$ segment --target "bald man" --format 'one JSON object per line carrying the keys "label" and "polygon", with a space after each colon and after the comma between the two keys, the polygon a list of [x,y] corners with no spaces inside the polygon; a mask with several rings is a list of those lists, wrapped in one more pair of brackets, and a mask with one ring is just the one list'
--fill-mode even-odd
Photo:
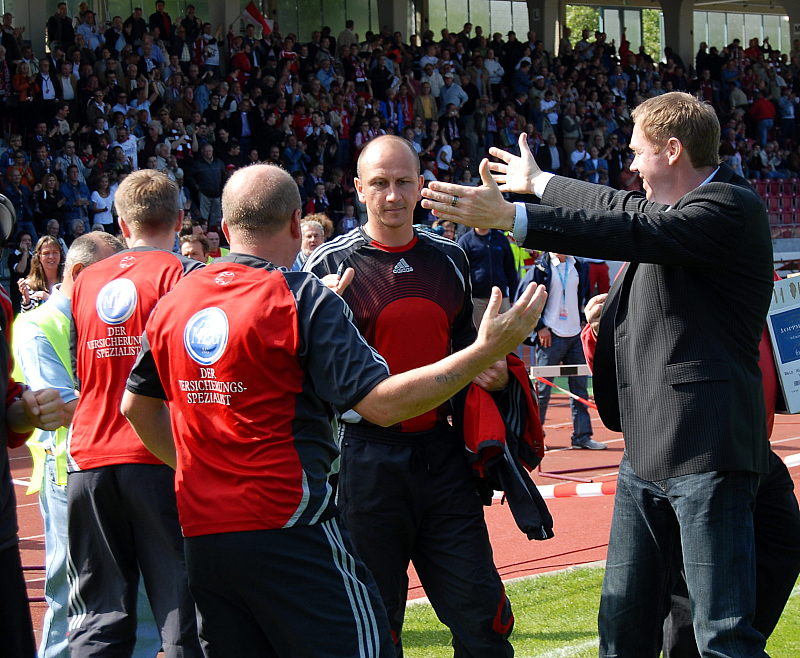
{"label": "bald man", "polygon": [[254,165],[234,173],[223,192],[223,230],[232,252],[193,276],[162,300],[148,322],[140,356],[129,379],[122,407],[144,444],[177,470],[179,514],[183,530],[191,590],[201,616],[201,635],[211,656],[395,656],[386,613],[372,576],[352,549],[348,532],[340,525],[329,480],[338,451],[330,428],[334,412],[352,409],[376,425],[389,426],[437,407],[520,341],[540,313],[545,297],[541,288],[501,316],[499,290],[494,297],[477,340],[462,351],[431,365],[390,377],[386,363],[359,334],[343,301],[309,273],[287,271],[299,249],[301,206],[297,186],[285,170],[269,165]]}
{"label": "bald man", "polygon": [[[512,609],[494,564],[492,551],[462,437],[447,422],[452,409],[449,402],[387,428],[348,413],[342,426],[342,467],[337,501],[360,554],[375,577],[388,612],[398,657],[403,653],[401,637],[408,585],[407,568],[412,561],[438,617],[451,629],[456,656],[506,657],[514,654],[508,639],[513,626]],[[322,277],[354,268],[354,281],[343,293],[359,330],[388,363],[392,373],[402,373],[454,354],[471,344],[475,337],[469,263],[461,247],[446,238],[413,229],[413,215],[423,184],[418,156],[408,140],[386,135],[370,141],[360,154],[355,185],[360,201],[367,206],[367,223],[312,252],[304,268]],[[497,390],[506,387],[505,361],[489,385]],[[492,301],[499,288],[493,287]]]}

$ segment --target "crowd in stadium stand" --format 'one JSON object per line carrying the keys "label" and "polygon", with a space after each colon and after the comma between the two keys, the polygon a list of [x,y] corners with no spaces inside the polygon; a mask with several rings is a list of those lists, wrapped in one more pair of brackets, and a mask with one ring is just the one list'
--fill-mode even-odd
{"label": "crowd in stadium stand", "polygon": [[[640,189],[640,178],[629,170],[630,110],[644,99],[673,90],[687,90],[714,105],[723,127],[721,158],[750,180],[800,176],[800,146],[797,139],[800,86],[800,39],[787,54],[755,38],[718,48],[701,44],[694,62],[685,62],[667,46],[662,60],[642,47],[633,53],[624,33],[619,44],[609,43],[602,32],[564,33],[556,54],[546,51],[534,32],[520,40],[514,33],[489,35],[468,23],[457,33],[443,30],[438,39],[430,30],[405,42],[401,33],[356,35],[352,20],[337,34],[329,26],[313,32],[307,42],[292,34],[281,35],[279,22],[268,35],[249,23],[241,34],[203,21],[189,4],[185,15],[172,20],[158,1],[149,17],[138,7],[130,17],[113,16],[108,24],[100,26],[84,2],[78,16],[70,17],[63,2],[47,23],[47,49],[29,44],[11,14],[3,15],[0,45],[0,111],[5,146],[0,157],[3,191],[16,206],[20,228],[30,234],[33,242],[50,233],[66,242],[93,227],[115,232],[114,192],[120,180],[137,168],[159,168],[180,184],[188,219],[185,231],[215,229],[220,220],[220,196],[226,179],[237,168],[256,161],[278,163],[291,173],[301,190],[304,213],[328,215],[335,232],[352,225],[355,204],[352,182],[355,160],[367,141],[388,132],[411,140],[420,154],[425,178],[476,184],[477,163],[491,145],[513,149],[523,129],[543,169],[623,189]],[[434,219],[418,207],[419,223]]]}

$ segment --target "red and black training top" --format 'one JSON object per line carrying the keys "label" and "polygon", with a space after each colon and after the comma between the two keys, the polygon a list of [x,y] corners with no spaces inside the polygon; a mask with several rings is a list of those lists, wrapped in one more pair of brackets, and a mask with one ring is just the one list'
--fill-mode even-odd
{"label": "red and black training top", "polygon": [[90,266],[77,278],[72,301],[73,324],[72,346],[74,365],[81,392],[73,420],[69,445],[70,465],[71,470],[82,470],[104,466],[133,463],[156,464],[162,463],[141,442],[119,409],[126,381],[140,349],[142,335],[146,321],[159,299],[172,289],[186,274],[204,265],[168,251],[147,247],[137,247],[114,255]]}
{"label": "red and black training top", "polygon": [[127,388],[134,393],[168,401],[177,453],[176,493],[180,518],[185,536],[312,525],[333,514],[332,492],[328,479],[338,452],[330,425],[336,410],[348,410],[390,374],[384,360],[368,346],[353,324],[346,304],[310,273],[284,271],[257,257],[230,254],[177,285],[159,304],[148,321],[141,354],[129,378]]}
{"label": "red and black training top", "polygon": [[[348,266],[355,269],[355,278],[342,296],[353,311],[356,325],[367,340],[387,361],[391,372],[395,374],[433,363],[474,342],[476,333],[473,323],[469,268],[465,253],[456,243],[429,232],[417,230],[411,242],[401,247],[388,247],[372,240],[362,229],[358,228],[314,251],[303,268],[321,277],[331,273],[342,273]],[[446,420],[451,411],[448,403],[436,409],[401,423],[391,429],[403,432],[427,431]]]}

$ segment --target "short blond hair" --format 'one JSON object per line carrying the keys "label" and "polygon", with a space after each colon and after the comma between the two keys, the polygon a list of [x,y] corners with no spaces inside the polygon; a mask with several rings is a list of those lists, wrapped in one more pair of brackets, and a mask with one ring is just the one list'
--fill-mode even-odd
{"label": "short blond hair", "polygon": [[179,189],[175,182],[158,170],[144,169],[129,174],[120,184],[115,196],[114,202],[119,216],[136,233],[153,231],[160,232],[173,230],[180,212]]}
{"label": "short blond hair", "polygon": [[291,220],[293,213],[301,208],[301,200],[298,186],[292,177],[284,170],[278,166],[258,163],[237,170],[228,181],[224,188],[221,202],[224,220],[229,228],[247,242],[255,241],[262,237],[272,235],[278,232]]}
{"label": "short blond hair", "polygon": [[685,149],[693,166],[697,168],[712,166],[716,167],[719,163],[719,150],[721,130],[718,118],[712,106],[685,92],[671,92],[648,99],[635,108],[631,114],[632,118],[649,141],[659,149],[665,146],[670,138],[677,138]]}

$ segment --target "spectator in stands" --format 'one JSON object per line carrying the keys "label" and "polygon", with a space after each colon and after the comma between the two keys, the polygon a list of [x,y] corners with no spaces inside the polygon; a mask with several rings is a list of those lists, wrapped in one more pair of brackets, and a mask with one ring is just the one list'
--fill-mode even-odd
{"label": "spectator in stands", "polygon": [[104,37],[101,31],[96,24],[94,11],[88,10],[83,15],[80,23],[76,31],[76,43],[79,43],[78,37],[82,37],[84,41],[85,46],[88,50],[93,52],[97,50],[104,41]]}
{"label": "spectator in stands", "polygon": [[197,194],[197,198],[200,216],[214,223],[218,223],[221,218],[221,196],[226,178],[226,170],[223,162],[214,156],[213,145],[205,144],[201,149],[199,158],[196,158],[188,172],[187,184]]}
{"label": "spectator in stands", "polygon": [[59,2],[57,6],[55,14],[48,19],[47,26],[47,39],[48,43],[57,42],[66,46],[72,45],[75,35],[72,20],[67,14],[67,6],[65,2]]}
{"label": "spectator in stands", "polygon": [[210,262],[214,259],[227,255],[229,253],[229,249],[220,246],[220,230],[216,227],[212,227],[207,231],[206,235],[209,245],[209,252],[208,257]]}
{"label": "spectator in stands", "polygon": [[102,225],[105,232],[107,232],[117,235],[118,229],[113,214],[114,195],[116,190],[116,186],[112,187],[110,184],[110,178],[108,174],[101,174],[97,179],[97,184],[91,193],[90,198],[92,202],[93,223]]}
{"label": "spectator in stands", "polygon": [[33,240],[31,234],[23,231],[17,234],[16,243],[16,247],[12,246],[9,251],[7,262],[9,274],[9,287],[8,291],[11,299],[13,310],[15,314],[19,313],[22,299],[22,294],[19,282],[27,277],[30,272],[33,247]]}
{"label": "spectator in stands", "polygon": [[35,308],[48,298],[55,285],[61,282],[62,270],[62,250],[56,238],[46,235],[38,240],[31,259],[30,274],[25,278],[19,280],[18,287],[22,297],[20,308],[21,312],[26,312]]}
{"label": "spectator in stands", "polygon": [[301,232],[301,247],[291,268],[293,272],[301,270],[306,261],[313,251],[323,244],[325,240],[324,229],[319,216],[315,215],[309,215],[302,221],[300,226]]}
{"label": "spectator in stands", "polygon": [[[55,219],[49,219],[45,225],[45,234],[55,239],[61,249],[62,253],[61,261],[64,262],[68,248],[66,243],[62,237],[61,223]],[[85,226],[83,231],[86,232]]]}
{"label": "spectator in stands", "polygon": [[757,139],[762,147],[766,147],[769,133],[774,124],[776,113],[775,105],[759,91],[754,92],[755,99],[749,109],[748,114],[755,126]]}
{"label": "spectator in stands", "polygon": [[439,114],[440,118],[447,112],[450,105],[454,106],[456,110],[466,103],[469,99],[466,93],[460,85],[455,80],[454,73],[448,72],[443,75],[444,83],[440,91],[438,100],[440,109]]}
{"label": "spectator in stands", "polygon": [[75,219],[79,219],[83,220],[88,232],[89,227],[88,210],[91,203],[90,198],[90,192],[86,183],[80,180],[79,171],[77,165],[70,165],[67,169],[67,178],[61,186],[61,192],[65,199],[64,210],[65,219],[70,223]]}
{"label": "spectator in stands", "polygon": [[585,162],[585,168],[586,180],[593,183],[599,183],[603,174],[608,180],[608,162],[603,158],[599,157],[599,151],[597,146],[592,145],[589,150],[589,158]]}
{"label": "spectator in stands", "polygon": [[33,212],[32,193],[30,188],[21,184],[21,173],[18,168],[10,168],[8,175],[8,183],[4,189],[4,193],[14,207],[16,213],[17,223],[17,229],[29,232],[37,240],[37,233],[33,224]]}
{"label": "spectator in stands", "polygon": [[60,221],[64,218],[66,200],[60,189],[57,177],[52,173],[46,173],[42,178],[41,182],[33,197],[34,222],[37,227],[39,232],[43,233],[44,226],[47,219],[53,218]]}
{"label": "spectator in stands", "polygon": [[180,237],[180,252],[184,257],[192,259],[205,264],[209,261],[210,245],[207,238],[203,233],[198,234],[184,235]]}
{"label": "spectator in stands", "polygon": [[579,163],[583,164],[589,157],[589,154],[586,150],[584,140],[579,140],[576,144],[576,148],[569,155],[569,165],[574,173]]}

